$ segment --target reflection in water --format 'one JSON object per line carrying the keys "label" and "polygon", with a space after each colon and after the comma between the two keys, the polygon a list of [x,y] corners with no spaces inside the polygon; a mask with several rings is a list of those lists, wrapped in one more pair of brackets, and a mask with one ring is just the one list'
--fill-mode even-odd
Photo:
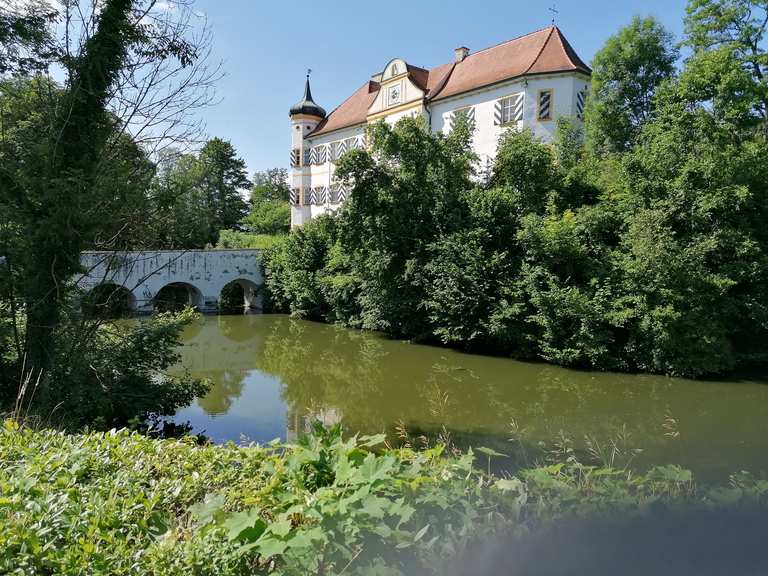
{"label": "reflection in water", "polygon": [[182,354],[183,367],[216,383],[209,396],[176,415],[176,421],[190,421],[197,431],[203,431],[216,441],[237,440],[243,435],[253,440],[293,439],[316,418],[328,424],[341,421],[349,432],[375,433],[385,431],[393,438],[400,423],[412,434],[436,434],[446,429],[459,447],[488,445],[504,453],[525,454],[529,460],[543,459],[551,449],[619,464],[631,458],[637,466],[674,462],[690,467],[705,477],[721,477],[736,470],[748,469],[759,472],[768,468],[768,386],[757,382],[698,382],[653,376],[578,372],[545,365],[457,353],[453,351],[387,340],[375,335],[275,316],[208,317],[189,331]]}

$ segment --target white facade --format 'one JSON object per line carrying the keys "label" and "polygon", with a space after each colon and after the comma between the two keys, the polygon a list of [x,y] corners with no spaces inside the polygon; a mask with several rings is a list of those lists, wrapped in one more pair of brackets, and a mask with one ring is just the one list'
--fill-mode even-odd
{"label": "white facade", "polygon": [[[358,121],[344,123],[337,129],[329,130],[320,118],[296,114],[291,117],[292,143],[292,226],[299,226],[314,217],[335,210],[346,200],[350,191],[334,178],[336,160],[349,149],[365,146],[365,131],[369,124],[382,120],[392,124],[407,116],[423,116],[434,133],[450,131],[453,115],[460,111],[471,115],[475,122],[473,148],[479,159],[478,168],[481,172],[491,165],[496,154],[499,138],[504,131],[529,129],[542,141],[551,142],[554,138],[558,117],[565,116],[581,121],[590,78],[588,68],[540,73],[519,74],[512,78],[474,87],[441,98],[440,91],[451,74],[446,72],[442,85],[427,87],[424,77],[436,72],[408,66],[403,59],[394,59],[386,65],[383,72],[373,76],[371,96],[367,109]],[[463,48],[456,51],[456,67],[467,57],[467,51]],[[567,58],[579,58],[562,48]],[[563,40],[555,50],[567,42]]]}
{"label": "white facade", "polygon": [[[581,122],[583,109],[577,106],[577,94],[586,90],[589,84],[589,78],[580,74],[565,74],[521,79],[468,93],[436,102],[430,107],[431,117],[431,128],[433,132],[449,132],[451,115],[456,111],[469,107],[473,108],[476,127],[473,143],[473,148],[483,166],[495,158],[499,138],[505,130],[529,128],[541,141],[550,142],[554,139],[557,118],[561,116],[573,117]],[[523,117],[521,121],[509,124],[496,124],[494,116],[498,103],[501,99],[522,94]],[[551,91],[553,111],[548,120],[538,120],[538,96],[544,91]]]}

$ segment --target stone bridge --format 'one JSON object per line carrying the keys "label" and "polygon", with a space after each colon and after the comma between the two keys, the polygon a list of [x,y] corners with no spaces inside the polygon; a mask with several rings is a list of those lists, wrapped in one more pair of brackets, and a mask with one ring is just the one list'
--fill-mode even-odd
{"label": "stone bridge", "polygon": [[171,289],[177,293],[186,291],[186,304],[197,308],[203,312],[217,312],[223,291],[226,287],[236,287],[242,291],[244,307],[254,309],[261,308],[261,289],[264,283],[260,262],[260,250],[189,250],[182,251],[102,252],[84,252],[81,256],[81,263],[86,272],[74,280],[81,293],[86,297],[98,287],[115,288],[111,293],[123,292],[131,311],[141,314],[154,312],[158,301],[158,295]]}

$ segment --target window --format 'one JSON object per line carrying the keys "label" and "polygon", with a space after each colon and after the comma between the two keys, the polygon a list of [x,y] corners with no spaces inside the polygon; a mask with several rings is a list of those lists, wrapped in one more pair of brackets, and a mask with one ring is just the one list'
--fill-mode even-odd
{"label": "window", "polygon": [[585,108],[588,95],[588,88],[585,87],[584,89],[577,93],[577,118],[582,121],[584,121],[585,115]]}
{"label": "window", "polygon": [[342,154],[341,149],[341,142],[334,142],[330,145],[331,147],[331,161],[338,161]]}
{"label": "window", "polygon": [[300,166],[300,149],[293,149],[291,152],[291,157],[290,159],[291,163],[291,167],[296,167]]}
{"label": "window", "polygon": [[317,164],[325,164],[328,160],[328,148],[325,144],[321,146],[317,147]]}
{"label": "window", "polygon": [[508,97],[502,98],[500,102],[500,116],[499,120],[501,125],[516,124],[523,120],[523,110],[524,94],[520,93]]}
{"label": "window", "polygon": [[452,130],[456,123],[458,119],[462,118],[467,119],[471,123],[475,121],[475,111],[474,107],[465,107],[452,111],[450,118],[450,129]]}
{"label": "window", "polygon": [[548,121],[552,120],[552,102],[553,90],[543,90],[539,92],[538,103],[538,114],[537,116],[539,121]]}

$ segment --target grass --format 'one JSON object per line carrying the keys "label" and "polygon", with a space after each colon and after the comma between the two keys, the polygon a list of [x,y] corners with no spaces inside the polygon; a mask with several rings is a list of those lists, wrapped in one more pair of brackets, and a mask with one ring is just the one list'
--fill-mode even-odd
{"label": "grass", "polygon": [[265,250],[272,247],[285,237],[285,235],[255,234],[229,230],[222,230],[216,248],[219,249],[258,249]]}

